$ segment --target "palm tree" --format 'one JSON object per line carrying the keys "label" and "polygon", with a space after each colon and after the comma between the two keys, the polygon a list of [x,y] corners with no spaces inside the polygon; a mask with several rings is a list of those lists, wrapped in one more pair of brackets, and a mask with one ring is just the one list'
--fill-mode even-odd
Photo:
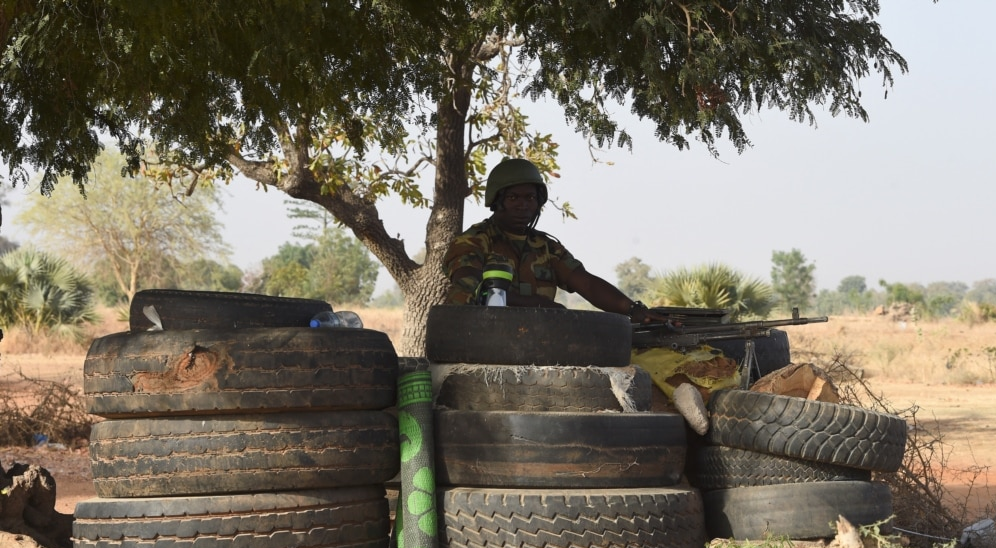
{"label": "palm tree", "polygon": [[655,278],[648,292],[648,299],[658,306],[729,309],[732,321],[747,318],[766,318],[774,307],[772,287],[759,279],[746,277],[728,266],[718,263],[712,263],[688,269],[683,267],[663,274]]}
{"label": "palm tree", "polygon": [[78,338],[82,335],[81,328],[84,324],[96,322],[97,318],[93,305],[93,291],[85,276],[63,259],[31,249],[20,248],[0,256],[0,322],[6,327],[20,326],[36,335],[45,329]]}

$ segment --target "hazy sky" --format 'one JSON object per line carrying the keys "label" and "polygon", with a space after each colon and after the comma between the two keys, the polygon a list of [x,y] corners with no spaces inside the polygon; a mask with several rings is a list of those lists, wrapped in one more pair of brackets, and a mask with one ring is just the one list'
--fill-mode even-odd
{"label": "hazy sky", "polygon": [[[655,139],[652,124],[624,116],[624,126],[635,138],[632,152],[613,148],[599,157],[610,164],[593,164],[582,138],[564,124],[560,109],[554,104],[531,107],[533,128],[553,135],[561,145],[561,177],[549,188],[552,199],[570,202],[579,219],[564,220],[549,206],[537,227],[554,235],[593,272],[615,283],[615,266],[635,255],[657,272],[721,261],[748,275],[769,280],[772,252],[799,249],[815,267],[818,288],[834,289],[843,277],[860,274],[874,288],[879,279],[895,282],[972,281],[996,277],[996,188],[991,165],[996,97],[996,42],[990,36],[992,21],[996,20],[996,2],[981,0],[883,0],[880,21],[885,35],[909,64],[909,74],[898,74],[887,99],[877,78],[861,83],[869,123],[818,112],[817,127],[791,122],[783,112],[767,111],[744,120],[754,146],[740,155],[724,143],[720,160],[713,159],[701,144],[693,143],[692,150],[680,151]],[[286,219],[283,193],[261,193],[245,180],[230,187],[223,220],[235,263],[244,269],[255,265],[289,239],[293,221]],[[411,254],[423,247],[428,212],[386,203],[380,210],[389,232],[402,235]],[[18,242],[24,239],[12,219],[16,206],[4,209],[3,235]],[[468,203],[465,226],[485,218],[490,213],[480,204]],[[383,271],[377,286],[381,290],[393,284]]]}

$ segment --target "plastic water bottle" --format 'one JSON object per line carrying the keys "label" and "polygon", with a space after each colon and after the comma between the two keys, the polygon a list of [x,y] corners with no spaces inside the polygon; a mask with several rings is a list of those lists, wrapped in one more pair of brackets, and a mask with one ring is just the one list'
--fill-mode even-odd
{"label": "plastic water bottle", "polygon": [[507,291],[511,284],[514,270],[509,260],[502,256],[493,254],[489,257],[484,269],[478,299],[479,304],[487,306],[507,306]]}
{"label": "plastic water bottle", "polygon": [[360,317],[355,312],[349,311],[340,311],[334,314],[339,318],[341,328],[342,327],[351,328],[356,328],[358,329],[363,328],[363,323]]}
{"label": "plastic water bottle", "polygon": [[309,324],[311,328],[328,328],[341,327],[341,319],[337,314],[330,310],[328,311],[324,311],[317,314],[311,319]]}
{"label": "plastic water bottle", "polygon": [[325,311],[314,316],[310,321],[309,325],[313,328],[336,328],[340,327],[349,328],[363,328],[363,323],[360,317],[355,312],[349,311],[341,311],[337,312],[329,311]]}

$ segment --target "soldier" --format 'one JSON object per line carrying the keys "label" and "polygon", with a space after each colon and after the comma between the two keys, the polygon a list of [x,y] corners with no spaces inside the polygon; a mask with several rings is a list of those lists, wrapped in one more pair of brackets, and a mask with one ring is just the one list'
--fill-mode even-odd
{"label": "soldier", "polygon": [[648,309],[642,302],[631,299],[607,281],[586,271],[583,265],[556,238],[535,229],[542,207],[547,200],[547,190],[543,177],[535,165],[524,159],[506,159],[493,168],[488,177],[485,193],[485,203],[493,212],[491,217],[472,226],[453,241],[444,259],[444,269],[452,284],[446,301],[450,304],[468,304],[473,302],[478,291],[485,265],[496,262],[510,266],[513,273],[510,287],[507,292],[507,304],[511,306],[564,308],[554,300],[558,289],[577,293],[601,310],[628,315],[634,323],[667,320]]}
{"label": "soldier", "polygon": [[[448,304],[470,304],[475,302],[486,265],[495,263],[511,268],[512,278],[507,294],[507,306],[564,308],[554,300],[558,289],[576,292],[603,311],[625,314],[635,323],[667,321],[666,317],[649,310],[642,302],[631,299],[607,281],[586,271],[582,264],[556,238],[535,229],[542,207],[547,200],[547,189],[541,174],[535,165],[524,159],[506,159],[493,168],[488,177],[485,193],[485,203],[493,212],[491,217],[472,226],[452,242],[444,259],[444,269],[451,282],[447,300]],[[708,416],[700,391],[687,382],[677,387],[666,386],[674,405],[694,430],[702,435],[708,427]]]}

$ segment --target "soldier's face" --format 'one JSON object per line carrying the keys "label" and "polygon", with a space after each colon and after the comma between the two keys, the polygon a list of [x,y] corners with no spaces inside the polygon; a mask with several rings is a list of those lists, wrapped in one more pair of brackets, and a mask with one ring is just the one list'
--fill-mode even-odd
{"label": "soldier's face", "polygon": [[493,218],[500,228],[508,232],[517,233],[525,233],[529,225],[539,212],[538,191],[535,184],[526,183],[509,187],[505,191],[502,206],[494,213]]}

